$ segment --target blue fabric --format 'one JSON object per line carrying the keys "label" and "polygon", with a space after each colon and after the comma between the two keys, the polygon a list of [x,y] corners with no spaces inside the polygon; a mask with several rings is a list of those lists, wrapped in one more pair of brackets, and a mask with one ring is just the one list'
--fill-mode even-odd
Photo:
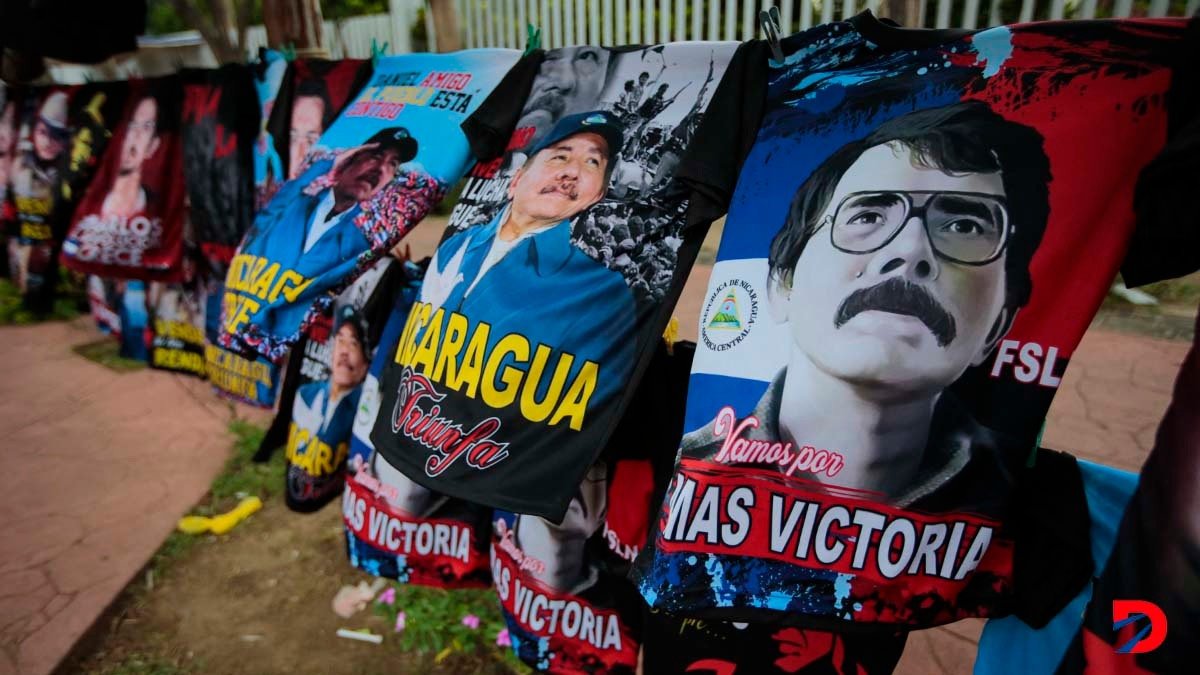
{"label": "blue fabric", "polygon": [[[986,623],[979,645],[974,670],[975,675],[1009,675],[1013,673],[1051,673],[1057,668],[1070,644],[1080,630],[1084,610],[1091,597],[1090,584],[1048,624],[1037,631],[1015,617],[991,620]],[[1104,569],[1111,553],[1124,511],[1137,486],[1138,476],[1132,473],[1079,459],[1091,524],[1090,530],[1092,555],[1096,570]]]}
{"label": "blue fabric", "polygon": [[467,229],[448,238],[438,249],[436,263],[440,274],[461,248],[466,247],[458,280],[442,307],[466,316],[474,327],[483,322],[490,325],[488,352],[505,335],[517,332],[532,341],[575,355],[575,372],[585,360],[601,364],[596,391],[588,406],[593,409],[621,390],[632,365],[637,315],[633,297],[621,274],[594,260],[572,244],[569,219],[521,241],[485,274],[467,296],[498,231],[503,211],[485,225]]}

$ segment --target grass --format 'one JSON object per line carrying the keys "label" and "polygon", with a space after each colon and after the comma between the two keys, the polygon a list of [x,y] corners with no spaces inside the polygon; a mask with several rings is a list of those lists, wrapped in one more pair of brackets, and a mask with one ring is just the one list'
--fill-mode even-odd
{"label": "grass", "polygon": [[25,306],[19,288],[8,279],[0,279],[0,325],[28,325],[49,320],[69,320],[81,315],[81,306],[86,306],[86,295],[79,284],[66,275],[65,271],[60,274],[58,291],[50,311],[45,314],[35,313]]}
{"label": "grass", "polygon": [[97,341],[76,346],[72,348],[75,353],[103,366],[120,373],[131,372],[143,369],[147,366],[144,361],[122,357],[120,353],[120,344],[112,338],[108,337]]}

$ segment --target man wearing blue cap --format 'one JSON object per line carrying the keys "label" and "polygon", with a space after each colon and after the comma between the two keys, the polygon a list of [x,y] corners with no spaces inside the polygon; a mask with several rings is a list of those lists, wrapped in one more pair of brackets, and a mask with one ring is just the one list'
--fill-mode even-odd
{"label": "man wearing blue cap", "polygon": [[[343,152],[336,157],[317,160],[297,178],[287,182],[255,220],[254,227],[248,232],[230,269],[227,285],[235,289],[246,285],[246,278],[252,276],[253,264],[239,264],[240,260],[266,259],[307,281],[326,275],[344,276],[350,272],[358,256],[370,248],[370,243],[355,221],[366,205],[402,175],[401,166],[416,157],[418,144],[404,127],[393,127],[377,131],[362,145]],[[268,305],[251,313],[247,320],[268,334],[296,331],[311,302],[294,301],[283,305]],[[226,331],[231,333],[244,322],[227,317]]]}
{"label": "man wearing blue cap", "polygon": [[601,403],[621,386],[632,359],[636,312],[632,293],[621,274],[592,258],[572,243],[572,218],[602,200],[624,139],[622,123],[608,111],[591,111],[563,117],[530,151],[524,164],[515,171],[508,189],[509,201],[490,222],[458,232],[440,244],[423,285],[421,302],[466,316],[473,324],[488,323],[491,344],[508,334],[520,333],[531,341],[574,355],[576,365],[586,360],[600,364],[600,376],[591,406]]}

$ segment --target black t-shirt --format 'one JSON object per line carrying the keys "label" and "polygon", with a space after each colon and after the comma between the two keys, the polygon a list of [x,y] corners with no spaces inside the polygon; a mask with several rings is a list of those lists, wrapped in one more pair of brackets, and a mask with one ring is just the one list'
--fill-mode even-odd
{"label": "black t-shirt", "polygon": [[660,496],[680,437],[687,378],[695,345],[677,342],[671,350],[660,344],[602,458],[592,466],[575,492],[564,519],[557,523],[532,515],[495,511],[491,541],[492,576],[517,657],[532,667],[558,673],[595,672],[632,674],[637,670],[639,646],[643,644],[643,604],[627,575],[629,566],[648,538],[656,496]]}
{"label": "black t-shirt", "polygon": [[260,114],[251,67],[240,64],[230,64],[214,70],[181,70],[184,87],[183,116],[183,169],[188,191],[193,238],[214,274],[224,274],[242,236],[252,223],[254,207],[254,192],[252,162],[253,145],[258,127]]}
{"label": "black t-shirt", "polygon": [[1030,454],[1068,360],[1119,268],[1136,284],[1196,269],[1200,254],[1194,216],[1151,177],[1177,171],[1196,184],[1194,148],[1196,24],[1185,20],[1047,22],[969,32],[893,29],[867,13],[783,39],[784,63],[769,63],[766,43],[748,42],[724,79],[679,177],[693,189],[698,218],[729,212],[704,306],[679,461],[651,551],[636,568],[642,594],[656,610],[728,620],[784,620],[809,627],[890,625],[912,628],[1014,611],[1032,623],[1044,622],[1081,587],[1090,569],[1080,479],[1071,457]]}
{"label": "black t-shirt", "polygon": [[708,226],[687,220],[687,196],[674,188],[673,175],[736,45],[729,43],[681,43],[616,49],[585,46],[539,52],[523,59],[463,126],[480,161],[472,171],[429,269],[395,361],[385,370],[383,407],[373,437],[377,449],[413,479],[437,491],[513,512],[560,520],[579,481],[605,445],[659,339]]}

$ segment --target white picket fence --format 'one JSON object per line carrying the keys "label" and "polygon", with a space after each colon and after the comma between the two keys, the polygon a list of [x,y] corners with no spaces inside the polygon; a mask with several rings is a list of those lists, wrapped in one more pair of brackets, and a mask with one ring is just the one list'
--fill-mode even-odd
{"label": "white picket fence", "polygon": [[[527,22],[541,27],[543,47],[583,44],[613,45],[692,40],[745,40],[758,36],[758,11],[778,5],[784,34],[853,15],[866,8],[878,11],[883,0],[783,0],[779,2],[743,0],[458,0],[458,16],[465,47],[524,47]],[[1140,16],[1192,16],[1200,9],[1200,0],[1026,0],[1003,2],[997,0],[918,0],[920,20],[911,26],[972,28],[1042,19],[1098,18]]]}

